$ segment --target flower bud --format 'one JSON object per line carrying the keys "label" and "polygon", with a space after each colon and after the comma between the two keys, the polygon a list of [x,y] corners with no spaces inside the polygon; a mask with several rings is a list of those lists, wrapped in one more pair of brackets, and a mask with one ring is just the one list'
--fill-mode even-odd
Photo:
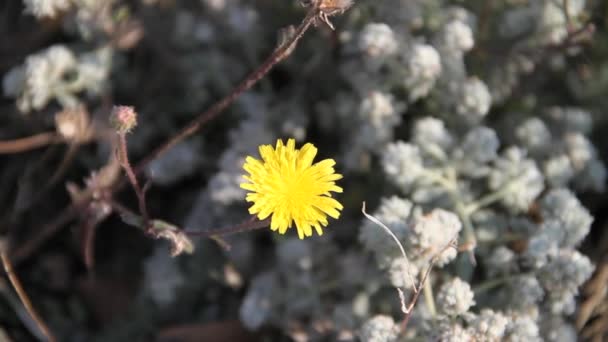
{"label": "flower bud", "polygon": [[117,132],[121,134],[125,134],[129,132],[136,126],[137,122],[137,115],[133,107],[127,106],[114,106],[112,112],[110,116],[110,123]]}

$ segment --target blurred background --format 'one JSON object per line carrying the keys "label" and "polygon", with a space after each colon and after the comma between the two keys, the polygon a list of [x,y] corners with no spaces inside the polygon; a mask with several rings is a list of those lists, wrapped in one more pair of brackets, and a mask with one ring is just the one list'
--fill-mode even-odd
{"label": "blurred background", "polygon": [[[335,31],[320,21],[306,32],[291,55],[202,129],[147,165],[139,182],[151,184],[146,194],[149,215],[184,230],[201,231],[235,225],[249,218],[244,190],[239,188],[245,155],[258,156],[258,146],[289,138],[319,147],[317,159],[334,158],[344,192],[336,197],[345,207],[339,220],[331,220],[323,235],[299,240],[294,229],[281,236],[265,228],[216,240],[192,237],[195,252],[172,257],[170,242],[144,234],[116,211],[113,201],[138,213],[137,199],[131,187],[115,188],[123,173],[113,156],[117,138],[108,121],[113,105],[134,106],[138,125],[127,135],[129,159],[135,165],[206,109],[226,95],[271,54],[290,25],[297,27],[311,7],[293,0],[7,0],[0,3],[0,238],[32,303],[58,341],[578,341],[604,341],[608,336],[608,244],[606,186],[608,83],[608,3],[597,0],[410,0],[356,1],[348,10],[331,18]],[[46,340],[38,324],[30,317],[4,272],[0,282],[0,341]],[[404,317],[395,287],[412,290],[403,274],[423,275],[434,256],[438,258],[405,332],[399,328]],[[392,229],[404,246],[410,263],[406,265],[393,240],[360,212],[364,200],[369,212]],[[451,237],[458,238],[460,251],[441,252]]]}

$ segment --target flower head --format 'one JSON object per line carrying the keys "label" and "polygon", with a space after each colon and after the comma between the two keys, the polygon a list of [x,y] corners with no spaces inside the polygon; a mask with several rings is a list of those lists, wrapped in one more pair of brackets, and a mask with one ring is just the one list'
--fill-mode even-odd
{"label": "flower head", "polygon": [[275,149],[270,145],[263,145],[258,148],[263,161],[248,156],[243,167],[249,174],[243,177],[250,183],[241,183],[241,188],[251,191],[247,195],[246,200],[254,203],[249,209],[250,214],[256,214],[259,219],[263,220],[272,215],[271,222],[271,229],[282,234],[295,223],[300,239],[312,235],[312,226],[320,236],[323,232],[321,227],[328,224],[327,215],[337,219],[343,206],[336,200],[331,198],[330,191],[337,192],[342,192],[342,188],[336,185],[335,181],[342,178],[341,174],[336,174],[334,169],[335,161],[331,158],[312,164],[318,149],[308,142],[300,149],[295,149],[295,139],[289,139],[286,146],[278,139]]}

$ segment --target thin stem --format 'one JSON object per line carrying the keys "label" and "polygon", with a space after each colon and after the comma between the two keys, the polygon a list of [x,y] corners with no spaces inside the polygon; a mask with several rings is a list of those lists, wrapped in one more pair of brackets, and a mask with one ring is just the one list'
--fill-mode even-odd
{"label": "thin stem", "polygon": [[14,270],[7,254],[4,246],[0,246],[0,256],[2,260],[3,267],[13,287],[28,313],[37,325],[48,341],[52,342],[56,341],[55,337],[33,306]]}
{"label": "thin stem", "polygon": [[118,144],[119,161],[125,172],[129,181],[131,184],[136,194],[138,201],[139,209],[143,219],[143,223],[147,230],[149,226],[149,217],[145,200],[145,192],[140,186],[135,173],[131,166],[128,158],[127,147],[126,134],[121,132],[117,134],[119,139]]}
{"label": "thin stem", "polygon": [[464,244],[463,245],[469,253],[470,261],[474,266],[476,263],[474,253],[474,251],[477,245],[477,241],[475,231],[468,212],[466,210],[465,204],[461,201],[458,190],[456,170],[452,169],[449,169],[448,176],[448,180],[452,187],[447,191],[449,191],[457,213],[463,225]]}
{"label": "thin stem", "polygon": [[[432,286],[432,284],[430,280],[426,281],[425,281],[423,286],[424,296],[425,301],[431,315],[431,317],[436,317],[437,313]],[[430,277],[430,273],[429,276],[427,277]]]}
{"label": "thin stem", "polygon": [[253,230],[268,227],[270,224],[270,219],[260,220],[254,220],[256,221],[248,220],[243,223],[232,226],[221,228],[202,231],[198,231],[186,230],[184,231],[187,235],[192,236],[211,237],[218,236],[222,236],[234,234]]}
{"label": "thin stem", "polygon": [[508,191],[508,187],[504,187],[504,188],[498,191],[488,194],[477,200],[469,204],[465,208],[465,213],[472,214],[483,208],[493,204],[497,202],[503,198]]}
{"label": "thin stem", "polygon": [[0,141],[0,154],[9,154],[25,152],[34,149],[42,147],[51,144],[61,143],[64,140],[54,132],[46,132],[27,137],[6,141]]}
{"label": "thin stem", "polygon": [[465,207],[459,199],[454,198],[455,202],[455,208],[458,215],[463,225],[463,232],[464,242],[462,245],[464,249],[469,252],[470,259],[474,266],[476,264],[474,255],[474,251],[477,246],[477,240],[473,225],[471,221],[469,213],[467,213]]}
{"label": "thin stem", "polygon": [[501,285],[510,281],[513,277],[511,276],[502,276],[504,277],[493,278],[478,285],[473,288],[473,291],[476,295],[482,292],[484,292],[497,287]]}
{"label": "thin stem", "polygon": [[479,293],[484,292],[497,287],[501,285],[522,277],[531,275],[531,273],[522,273],[515,275],[507,275],[500,277],[494,278],[484,282],[478,285],[473,288],[473,292],[477,295]]}
{"label": "thin stem", "polygon": [[410,303],[406,310],[404,318],[401,325],[401,334],[405,333],[407,326],[412,314],[412,311],[415,306],[417,302],[424,284],[426,284],[431,271],[438,257],[442,254],[449,248],[453,248],[456,241],[452,240],[437,254],[432,258],[430,263],[426,271],[417,288],[417,290],[412,298]]}
{"label": "thin stem", "polygon": [[[181,230],[179,231],[189,236],[196,236],[212,238],[216,236],[221,236],[234,234],[253,230],[261,228],[268,227],[270,223],[270,219],[258,220],[253,217],[251,219],[236,225],[222,228],[205,230],[206,231],[196,230]],[[141,228],[142,218],[128,208],[116,201],[110,201],[111,207],[120,214],[125,222],[131,225],[136,226]]]}
{"label": "thin stem", "polygon": [[404,259],[406,264],[407,272],[406,272],[413,287],[414,292],[417,292],[416,283],[413,277],[410,272],[410,267],[409,260],[401,243],[394,233],[384,224],[379,220],[373,216],[366,213],[365,208],[365,202],[363,202],[362,213],[371,221],[382,228],[396,243],[399,248]]}
{"label": "thin stem", "polygon": [[484,196],[475,201],[468,204],[464,210],[469,215],[474,213],[481,209],[493,204],[502,199],[510,192],[512,191],[512,186],[521,180],[524,174],[521,174],[515,177],[514,177],[505,184],[499,190]]}

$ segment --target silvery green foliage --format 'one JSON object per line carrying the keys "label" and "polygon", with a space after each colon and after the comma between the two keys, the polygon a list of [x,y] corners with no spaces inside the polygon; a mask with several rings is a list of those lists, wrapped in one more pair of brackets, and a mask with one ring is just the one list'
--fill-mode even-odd
{"label": "silvery green foliage", "polygon": [[466,80],[464,84],[460,88],[460,94],[457,94],[457,98],[462,100],[456,104],[456,112],[462,116],[466,120],[474,122],[479,122],[488,112],[490,108],[492,99],[491,100],[491,95],[486,84],[477,78],[473,77]]}
{"label": "silvery green foliage", "polygon": [[540,325],[540,329],[546,341],[555,342],[575,342],[580,340],[579,335],[574,325],[569,323],[560,316],[543,316]]}
{"label": "silvery green foliage", "polygon": [[562,250],[538,271],[539,280],[543,287],[547,295],[548,299],[549,310],[556,314],[564,313],[569,314],[573,313],[575,308],[574,298],[578,293],[578,289],[591,275],[594,268],[589,259],[575,250],[566,249]]}
{"label": "silvery green foliage", "polygon": [[535,319],[530,316],[517,314],[512,317],[511,318],[508,323],[504,337],[504,341],[515,342],[524,342],[528,341],[537,342],[544,341],[540,336],[538,324]]}
{"label": "silvery green foliage", "polygon": [[392,29],[387,25],[383,23],[368,23],[362,30],[359,37],[358,44],[360,51],[371,58],[383,58],[396,53],[398,47],[398,43]]}
{"label": "silvery green foliage", "polygon": [[586,136],[591,128],[591,120],[590,113],[579,108],[569,107],[554,107],[548,109],[543,117],[536,117],[527,119],[518,124],[515,130],[516,141],[525,148],[543,169],[547,182],[551,185],[556,187],[568,185],[572,183],[577,189],[603,191],[606,179],[606,169],[603,163],[598,157],[596,149]]}
{"label": "silvery green foliage", "polygon": [[[538,44],[559,43],[567,36],[566,17],[563,5],[550,1],[539,1],[537,2],[531,2],[509,9],[503,13],[500,23],[499,31],[503,36],[512,38],[526,33],[531,34],[530,43]],[[577,18],[585,7],[586,0],[567,1],[568,6],[567,10],[572,19],[571,24],[576,28],[580,27],[581,21]]]}
{"label": "silvery green foliage", "polygon": [[486,176],[491,169],[489,162],[496,159],[498,150],[500,146],[500,142],[496,133],[493,129],[483,126],[479,126],[470,130],[465,136],[460,148],[454,152],[457,166],[461,173],[470,177],[475,178]]}
{"label": "silvery green foliage", "polygon": [[461,342],[472,341],[473,339],[472,333],[467,329],[463,327],[460,323],[449,320],[450,319],[443,318],[434,323],[432,330],[428,339],[432,341],[449,342]]}
{"label": "silvery green foliage", "polygon": [[51,100],[56,100],[66,107],[75,107],[79,102],[78,93],[85,91],[92,95],[100,94],[109,75],[112,51],[108,48],[103,48],[77,56],[64,45],[54,45],[41,52],[29,56],[23,65],[11,69],[3,78],[3,90],[5,95],[16,98],[16,104],[21,112],[28,113],[34,110],[42,110]]}
{"label": "silvery green foliage", "polygon": [[422,178],[425,170],[424,169],[423,161],[420,150],[418,146],[401,141],[397,141],[388,145],[382,156],[382,162],[384,170],[388,177],[405,192],[411,191],[420,178]]}
{"label": "silvery green foliage", "polygon": [[550,130],[540,118],[534,117],[524,121],[523,123],[518,126],[515,133],[520,143],[524,145],[530,153],[541,153],[549,147],[552,139]]}
{"label": "silvery green foliage", "polygon": [[453,19],[446,24],[441,31],[439,38],[439,43],[444,50],[462,53],[468,51],[473,48],[474,42],[473,33],[470,26],[466,23],[459,19]]}
{"label": "silvery green foliage", "polygon": [[414,286],[418,286],[417,280],[421,272],[418,265],[403,258],[404,257],[399,257],[392,260],[388,271],[390,278],[390,283],[395,287],[408,290]]}
{"label": "silvery green foliage", "polygon": [[352,169],[358,169],[362,156],[370,152],[377,152],[393,138],[393,131],[395,127],[401,123],[401,113],[404,107],[403,103],[397,102],[391,94],[373,90],[364,95],[358,109],[358,118],[360,122],[356,131],[352,136],[352,142],[345,158],[346,167]]}
{"label": "silvery green foliage", "polygon": [[412,284],[411,279],[422,273],[423,268],[427,267],[431,259],[435,259],[436,265],[443,266],[455,258],[457,253],[455,249],[449,246],[452,240],[456,240],[462,226],[458,218],[455,214],[441,209],[437,209],[425,215],[421,215],[418,208],[412,209],[412,205],[409,201],[396,197],[392,197],[388,199],[383,199],[380,207],[374,212],[374,216],[388,227],[400,241],[406,250],[408,261],[404,260],[393,240],[376,225],[372,222],[366,220],[360,230],[359,239],[367,249],[374,253],[380,267],[388,268],[392,286],[409,289]]}
{"label": "silvery green foliage", "polygon": [[517,263],[517,257],[515,253],[510,249],[504,246],[498,246],[485,258],[484,262],[488,271],[488,275],[492,277],[500,275],[507,275],[517,271],[518,267]]}
{"label": "silvery green foliage", "polygon": [[475,341],[484,342],[499,341],[503,339],[509,319],[499,312],[495,312],[489,309],[484,309],[475,317],[471,323],[471,330]]}
{"label": "silvery green foliage", "polygon": [[437,150],[444,151],[450,148],[454,142],[454,140],[450,133],[445,126],[445,123],[441,120],[431,117],[427,117],[417,121],[412,131],[412,136],[411,140],[417,145],[430,150]]}
{"label": "silvery green foliage", "polygon": [[519,275],[509,283],[509,298],[517,299],[510,301],[508,305],[514,309],[519,309],[523,311],[533,308],[543,299],[545,292],[538,279],[535,275]]}
{"label": "silvery green foliage", "polygon": [[[520,79],[535,70],[544,61],[537,57],[539,51],[548,46],[562,43],[568,37],[568,33],[582,28],[585,22],[583,18],[584,11],[587,1],[583,0],[566,1],[568,7],[566,10],[563,4],[551,1],[533,1],[521,2],[514,6],[506,6],[499,16],[497,28],[498,35],[495,40],[505,42],[517,38],[516,48],[505,57],[506,61],[500,65],[502,66],[491,71],[490,83],[495,102],[502,102],[510,96],[512,92],[520,83]],[[561,53],[554,58],[562,57]]]}
{"label": "silvery green foliage", "polygon": [[362,341],[375,342],[389,342],[397,340],[397,334],[398,328],[393,319],[390,316],[378,315],[371,318],[364,323],[360,330],[359,335]]}
{"label": "silvery green foliage", "polygon": [[455,278],[443,284],[439,289],[436,296],[438,310],[442,313],[449,316],[457,316],[466,313],[475,304],[474,295],[469,284],[459,278]]}
{"label": "silvery green foliage", "polygon": [[544,221],[540,226],[538,230],[530,239],[524,257],[528,264],[534,267],[539,268],[543,266],[553,258],[559,254],[561,249],[568,250],[577,246],[584,237],[588,234],[593,219],[588,212],[580,203],[576,197],[567,189],[555,189],[548,193],[541,201],[541,213],[544,217]]}
{"label": "silvery green foliage", "polygon": [[496,159],[494,167],[488,178],[488,184],[490,189],[497,191],[500,189],[508,189],[508,194],[503,197],[501,201],[508,209],[514,212],[519,212],[527,210],[535,198],[540,194],[544,187],[544,180],[543,176],[534,160],[527,158],[525,151],[517,147],[510,147],[504,151],[502,155]]}
{"label": "silvery green foliage", "polygon": [[409,100],[413,101],[428,95],[434,86],[437,79],[441,73],[441,63],[440,56],[436,49],[432,46],[427,44],[414,43],[406,52],[405,57],[407,69],[407,74],[404,80],[404,85],[410,91]]}
{"label": "silvery green foliage", "polygon": [[[575,18],[579,16],[585,7],[586,0],[573,0],[566,2],[567,8],[563,8],[564,4],[560,4],[550,1],[543,2],[541,6],[542,16],[537,28],[537,32],[542,43],[558,43],[562,41],[567,37],[568,29],[568,16]],[[574,20],[572,23],[574,27],[569,29],[576,29],[576,27],[580,27],[580,21]]]}
{"label": "silvery green foliage", "polygon": [[[391,198],[382,198],[380,207],[373,213],[376,218],[389,227],[398,239],[402,241],[406,238],[410,217],[414,208],[413,204],[407,200],[393,195]],[[385,234],[381,234],[378,228],[373,222],[366,220],[360,230],[359,235],[359,240],[363,245],[367,249],[374,252],[379,264],[386,265],[401,254],[395,245],[394,248],[386,248],[392,245],[390,237]]]}
{"label": "silvery green foliage", "polygon": [[462,225],[458,216],[451,212],[441,209],[436,209],[425,215],[418,217],[411,225],[405,237],[405,243],[411,258],[425,260],[435,259],[435,265],[440,266],[446,265],[456,257],[457,251],[452,247],[448,248],[451,242],[457,240]]}
{"label": "silvery green foliage", "polygon": [[543,172],[545,176],[548,183],[553,187],[561,187],[566,186],[573,178],[575,174],[573,167],[568,156],[563,154],[547,159],[543,166]]}
{"label": "silvery green foliage", "polygon": [[545,221],[543,224],[549,226],[545,229],[560,229],[562,236],[557,242],[560,247],[576,247],[589,232],[593,219],[586,208],[584,208],[574,194],[567,189],[562,188],[553,190],[544,196],[540,203],[541,207],[541,213]]}

